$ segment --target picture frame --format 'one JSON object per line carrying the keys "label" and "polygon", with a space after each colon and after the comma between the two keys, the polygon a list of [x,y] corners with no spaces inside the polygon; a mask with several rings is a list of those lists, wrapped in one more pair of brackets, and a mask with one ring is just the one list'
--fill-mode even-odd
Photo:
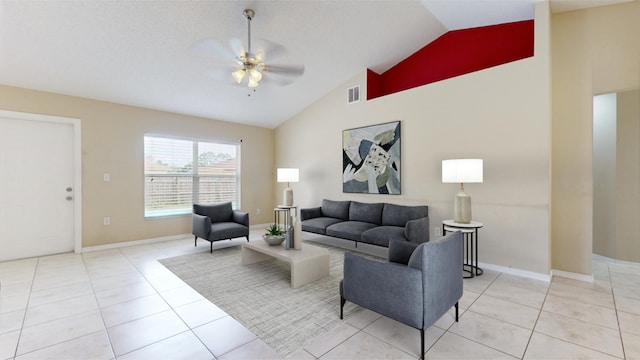
{"label": "picture frame", "polygon": [[401,195],[401,121],[393,121],[391,122],[344,130],[342,135],[343,159],[343,193],[351,193],[384,194],[395,195]]}

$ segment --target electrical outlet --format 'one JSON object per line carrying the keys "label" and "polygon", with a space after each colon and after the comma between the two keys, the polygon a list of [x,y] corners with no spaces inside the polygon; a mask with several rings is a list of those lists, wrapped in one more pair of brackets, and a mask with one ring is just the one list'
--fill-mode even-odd
{"label": "electrical outlet", "polygon": [[261,209],[259,208],[256,209],[256,214],[260,214],[261,213]]}
{"label": "electrical outlet", "polygon": [[105,217],[103,220],[103,224],[106,225],[110,225],[110,217]]}
{"label": "electrical outlet", "polygon": [[436,236],[441,236],[441,228],[438,226],[436,226],[434,231]]}

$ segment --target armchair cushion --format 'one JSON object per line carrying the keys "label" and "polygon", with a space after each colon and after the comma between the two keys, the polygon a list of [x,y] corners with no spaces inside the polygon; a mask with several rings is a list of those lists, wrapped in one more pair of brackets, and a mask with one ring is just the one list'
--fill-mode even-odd
{"label": "armchair cushion", "polygon": [[211,231],[208,240],[213,241],[229,239],[240,237],[248,236],[248,229],[246,226],[233,222],[221,222],[219,223],[213,223],[211,226]]}
{"label": "armchair cushion", "polygon": [[211,219],[212,223],[221,222],[233,221],[233,211],[231,202],[225,202],[225,203],[209,205],[203,205],[193,204],[193,210],[195,214],[203,215],[208,217]]}

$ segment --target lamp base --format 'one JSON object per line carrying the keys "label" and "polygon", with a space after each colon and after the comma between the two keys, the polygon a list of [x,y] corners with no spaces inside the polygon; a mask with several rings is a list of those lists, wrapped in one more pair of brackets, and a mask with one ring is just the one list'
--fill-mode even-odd
{"label": "lamp base", "polygon": [[461,190],[455,197],[454,202],[454,220],[456,223],[467,224],[471,222],[471,197]]}
{"label": "lamp base", "polygon": [[283,204],[286,206],[292,206],[293,204],[293,191],[292,189],[287,187],[287,188],[284,189],[283,194]]}

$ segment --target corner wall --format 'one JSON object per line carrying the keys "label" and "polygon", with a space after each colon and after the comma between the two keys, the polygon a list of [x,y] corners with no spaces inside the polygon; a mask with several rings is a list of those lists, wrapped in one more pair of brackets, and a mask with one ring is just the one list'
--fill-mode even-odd
{"label": "corner wall", "polygon": [[[441,226],[441,221],[452,217],[454,196],[458,190],[457,185],[441,183],[441,160],[459,157],[476,157],[484,159],[484,184],[465,184],[465,190],[472,198],[474,219],[485,223],[479,234],[479,261],[548,275],[550,270],[549,218],[550,170],[550,86],[549,19],[548,2],[536,3],[534,57],[449,79],[368,101],[346,104],[347,89],[358,84],[366,89],[366,70],[361,73],[276,129],[275,153],[277,167],[300,167],[300,182],[292,185],[296,202],[301,208],[318,206],[323,198],[348,199],[365,202],[388,202],[402,204],[429,204],[432,238],[436,238],[433,229]],[[401,119],[401,177],[402,195],[392,196],[342,193],[342,130],[388,122]],[[278,186],[275,193],[278,198],[283,186]]]}
{"label": "corner wall", "polygon": [[[242,161],[242,188],[241,209],[249,212],[251,224],[259,224],[271,221],[273,204],[274,162],[274,130],[122,105],[0,85],[0,109],[14,111],[77,118],[82,122],[82,186],[83,190],[82,209],[83,247],[191,233],[191,215],[144,220],[144,207],[143,137],[145,133],[164,134],[171,136],[236,142],[242,139],[241,151]],[[107,216],[111,217],[111,225],[103,226],[102,219]],[[108,182],[103,182],[103,173],[110,173],[112,179]],[[262,210],[260,215],[255,212],[258,208]]]}
{"label": "corner wall", "polygon": [[593,238],[593,204],[594,196],[592,158],[592,142],[593,122],[592,95],[640,88],[640,43],[637,36],[640,32],[640,1],[555,14],[552,18],[552,92],[553,96],[552,159],[552,268],[568,272],[590,275]]}

